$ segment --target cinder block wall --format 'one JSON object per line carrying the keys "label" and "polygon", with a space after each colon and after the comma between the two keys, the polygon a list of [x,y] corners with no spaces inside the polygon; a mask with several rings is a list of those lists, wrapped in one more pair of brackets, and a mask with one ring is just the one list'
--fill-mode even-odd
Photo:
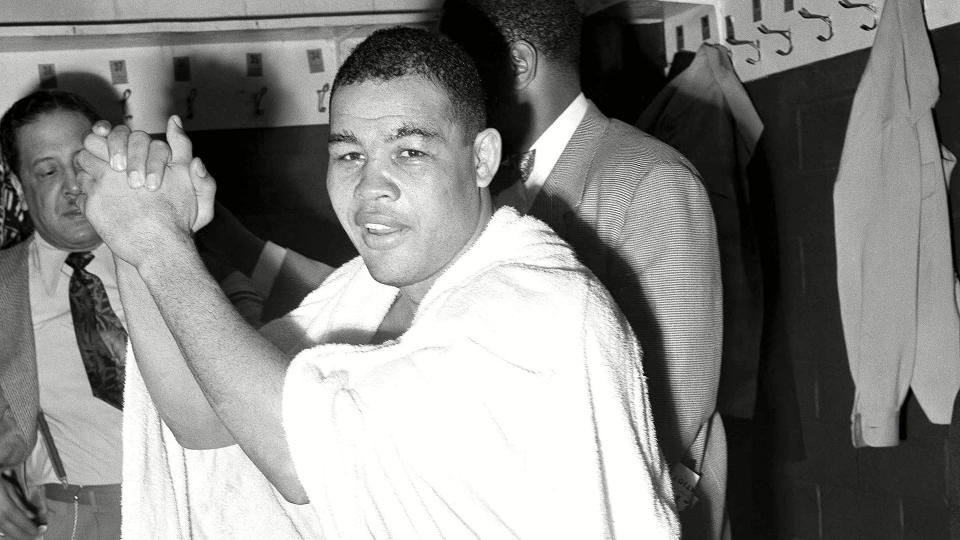
{"label": "cinder block wall", "polygon": [[[869,50],[863,50],[750,82],[746,86],[766,126],[765,142],[773,180],[771,185],[777,217],[781,294],[785,330],[772,338],[780,354],[769,361],[792,361],[806,458],[792,463],[774,452],[767,463],[754,463],[754,481],[771,483],[772,499],[756,498],[754,508],[738,510],[763,525],[750,529],[747,537],[820,539],[949,538],[953,482],[948,480],[952,470],[960,466],[949,442],[950,427],[930,424],[912,396],[905,404],[901,420],[902,442],[895,448],[853,449],[848,420],[855,392],[845,356],[837,295],[832,193],[850,108]],[[935,111],[943,145],[960,153],[960,38],[960,25],[951,25],[931,33],[941,77],[941,99]],[[766,437],[763,426],[755,423],[746,429],[757,438]],[[731,470],[731,485],[740,481],[737,470]]]}

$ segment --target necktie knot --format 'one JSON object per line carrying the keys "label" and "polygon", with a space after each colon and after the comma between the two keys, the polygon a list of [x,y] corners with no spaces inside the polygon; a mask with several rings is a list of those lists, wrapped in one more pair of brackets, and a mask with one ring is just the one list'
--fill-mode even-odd
{"label": "necktie knot", "polygon": [[66,263],[75,270],[83,270],[92,260],[95,256],[90,252],[71,252],[66,259]]}
{"label": "necktie knot", "polygon": [[525,152],[513,154],[503,160],[495,176],[491,191],[496,194],[517,182],[526,182],[532,172],[534,167],[536,150],[529,150]]}

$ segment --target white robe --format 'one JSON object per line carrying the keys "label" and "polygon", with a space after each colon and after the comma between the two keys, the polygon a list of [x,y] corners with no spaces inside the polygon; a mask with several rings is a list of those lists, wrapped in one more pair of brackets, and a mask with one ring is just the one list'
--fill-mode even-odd
{"label": "white robe", "polygon": [[[578,262],[569,247],[540,221],[502,208],[475,244],[438,279],[419,307],[411,328],[400,338],[378,346],[328,343],[367,343],[395,298],[398,290],[375,282],[359,258],[341,267],[293,313],[264,329],[264,334],[294,357],[284,387],[284,423],[297,474],[312,502],[307,508],[270,503],[267,511],[297,511],[291,523],[301,526],[303,508],[313,510],[309,525],[323,529],[318,538],[672,538],[679,535],[669,477],[658,449],[643,376],[639,346],[622,315],[595,277]],[[239,521],[217,538],[249,538],[245,525],[265,517],[231,512],[227,522]],[[217,484],[223,468],[189,480]],[[194,521],[207,519],[178,500],[176,505]],[[166,469],[176,478],[183,465]],[[125,483],[148,480],[125,476]],[[168,435],[164,447],[177,446]],[[218,497],[223,506],[235,499]]]}

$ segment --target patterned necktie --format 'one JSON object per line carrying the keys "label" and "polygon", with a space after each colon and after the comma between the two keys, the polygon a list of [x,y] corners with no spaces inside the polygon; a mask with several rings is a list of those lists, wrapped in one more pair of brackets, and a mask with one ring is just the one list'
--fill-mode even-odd
{"label": "patterned necktie", "polygon": [[127,340],[127,333],[112,308],[101,280],[84,269],[94,257],[91,252],[74,252],[67,257],[66,263],[74,269],[69,286],[70,305],[77,342],[94,396],[121,410],[124,379],[124,362]]}
{"label": "patterned necktie", "polygon": [[512,155],[503,160],[491,184],[490,188],[493,195],[496,195],[518,182],[526,182],[530,175],[534,167],[536,150],[530,150],[525,152]]}

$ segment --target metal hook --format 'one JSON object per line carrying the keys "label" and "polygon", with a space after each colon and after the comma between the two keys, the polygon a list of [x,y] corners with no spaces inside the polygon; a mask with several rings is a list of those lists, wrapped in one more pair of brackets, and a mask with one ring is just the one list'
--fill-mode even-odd
{"label": "metal hook", "polygon": [[808,19],[812,19],[814,18],[819,19],[826,23],[828,28],[828,33],[826,36],[818,34],[817,39],[822,42],[830,41],[834,35],[832,23],[830,16],[811,13],[805,8],[801,8],[797,13],[802,17]]}
{"label": "metal hook", "polygon": [[759,38],[753,41],[747,40],[739,40],[727,36],[726,41],[728,44],[736,46],[741,45],[748,45],[754,48],[756,52],[756,58],[747,58],[746,62],[752,65],[757,64],[761,59],[761,52]]}
{"label": "metal hook", "polygon": [[733,19],[730,15],[725,16],[726,34],[726,43],[736,46],[739,45],[748,45],[754,48],[757,54],[757,58],[749,58],[745,61],[753,66],[761,60],[761,52],[759,38],[753,41],[747,40],[739,40],[735,38],[735,31]]}
{"label": "metal hook", "polygon": [[253,98],[255,107],[255,115],[262,116],[264,112],[264,110],[261,105],[262,99],[268,90],[264,85],[259,92],[253,94]]}
{"label": "metal hook", "polygon": [[197,88],[192,88],[188,94],[187,99],[187,111],[186,118],[191,120],[194,116],[194,106],[198,93]]}
{"label": "metal hook", "polygon": [[324,113],[327,109],[325,102],[325,97],[330,88],[330,83],[325,83],[321,89],[317,90],[318,98],[318,112]]}
{"label": "metal hook", "polygon": [[848,0],[839,0],[839,6],[849,9],[852,8],[865,8],[869,10],[873,13],[873,25],[861,24],[860,27],[863,30],[868,31],[876,29],[878,24],[878,11],[875,5],[871,3],[855,3]]}
{"label": "metal hook", "polygon": [[784,56],[788,55],[793,51],[793,47],[791,31],[790,29],[782,30],[776,30],[770,29],[764,24],[760,24],[757,28],[762,34],[778,34],[784,37],[788,42],[788,48],[785,50],[780,49],[776,50],[777,54]]}
{"label": "metal hook", "polygon": [[122,112],[122,116],[124,123],[128,120],[132,119],[132,115],[128,114],[128,101],[132,94],[132,90],[128,88],[123,91],[122,97],[120,101]]}

